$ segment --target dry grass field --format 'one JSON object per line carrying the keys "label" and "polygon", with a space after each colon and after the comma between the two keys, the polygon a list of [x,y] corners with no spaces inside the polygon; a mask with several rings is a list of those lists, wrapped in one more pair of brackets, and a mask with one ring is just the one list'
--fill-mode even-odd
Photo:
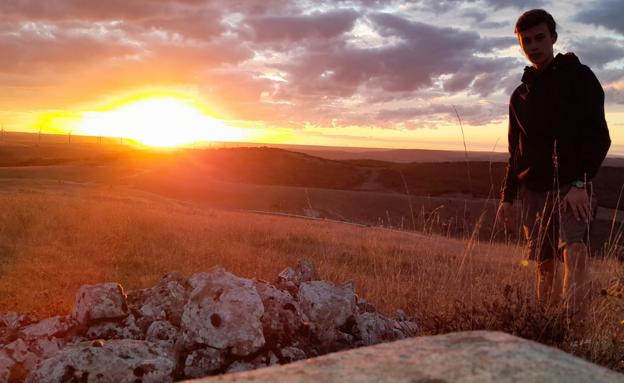
{"label": "dry grass field", "polygon": [[[316,263],[322,277],[338,282],[353,280],[358,294],[389,314],[400,308],[423,324],[423,334],[482,328],[502,330],[558,347],[614,369],[623,370],[624,314],[613,298],[600,295],[613,278],[624,276],[624,266],[614,259],[592,259],[591,325],[580,329],[565,321],[559,311],[544,313],[538,310],[532,300],[534,293],[534,264],[522,265],[522,247],[479,241],[477,237],[463,240],[440,236],[361,227],[318,221],[218,210],[121,187],[25,180],[5,183],[0,194],[0,310],[31,311],[43,316],[68,313],[79,285],[116,280],[127,290],[151,286],[166,272],[177,270],[188,276],[218,264],[240,276],[271,280],[285,267],[305,258]],[[591,343],[577,346],[570,337],[571,329],[583,331]]]}
{"label": "dry grass field", "polygon": [[[615,256],[622,256],[618,245],[594,248],[591,271],[590,326],[567,322],[562,307],[546,313],[534,303],[535,265],[523,263],[523,242],[518,231],[505,236],[493,225],[497,198],[467,198],[452,183],[466,184],[462,178],[466,164],[397,165],[368,161],[333,161],[282,150],[265,148],[174,152],[139,150],[111,143],[71,141],[32,142],[33,136],[21,135],[0,143],[0,311],[34,312],[40,317],[66,313],[71,309],[76,291],[81,285],[114,280],[130,290],[153,285],[165,273],[176,270],[188,276],[218,264],[240,276],[271,280],[285,267],[307,258],[316,264],[322,277],[337,282],[354,281],[357,293],[389,315],[401,308],[422,325],[422,335],[473,329],[501,330],[557,347],[613,369],[624,371],[624,299],[601,293],[619,278],[624,286],[624,266]],[[614,234],[620,241],[623,228],[603,206],[595,225],[601,235]],[[249,210],[318,216],[370,225],[363,227],[332,222],[258,214]],[[619,185],[623,174],[617,168],[606,168],[614,174],[603,178],[602,190],[615,193],[612,203],[620,196],[609,182]],[[494,188],[487,166],[473,174],[487,194]],[[578,336],[591,342],[577,342]]]}

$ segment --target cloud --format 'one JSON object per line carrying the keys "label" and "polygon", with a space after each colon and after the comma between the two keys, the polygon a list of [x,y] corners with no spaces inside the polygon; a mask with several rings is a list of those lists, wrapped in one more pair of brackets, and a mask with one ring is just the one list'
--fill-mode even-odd
{"label": "cloud", "polygon": [[624,77],[620,77],[619,81],[615,81],[604,86],[605,96],[605,102],[608,103],[620,104],[624,104]]}
{"label": "cloud", "polygon": [[549,3],[548,1],[532,0],[419,0],[414,6],[420,10],[432,11],[436,13],[445,13],[456,9],[460,9],[467,4],[475,4],[488,9],[499,10],[505,8],[527,9],[539,7]]}
{"label": "cloud", "polygon": [[76,30],[64,30],[54,25],[34,23],[21,24],[20,29],[11,34],[6,33],[0,34],[0,71],[18,73],[35,74],[39,71],[49,71],[66,72],[81,67],[97,64],[115,57],[122,57],[138,53],[140,49],[136,46],[123,41],[99,38],[82,33]]}
{"label": "cloud", "polygon": [[619,32],[620,34],[624,34],[624,7],[622,4],[621,0],[602,0],[600,1],[594,2],[589,5],[584,5],[584,10],[578,13],[574,19],[581,22],[601,26]]}
{"label": "cloud", "polygon": [[503,9],[501,8],[511,7],[523,10],[526,9],[537,8],[542,7],[550,3],[550,1],[532,0],[485,0],[485,3],[489,6],[493,7],[494,10]]}
{"label": "cloud", "polygon": [[[309,122],[321,126],[347,126],[351,124],[418,127],[435,125],[435,121],[449,122],[456,119],[448,100],[452,97],[466,123],[482,124],[502,119],[507,111],[497,107],[518,83],[523,65],[517,57],[508,57],[517,50],[510,13],[545,3],[533,0],[506,1],[484,0],[403,1],[395,0],[234,0],[225,2],[214,0],[111,0],[104,2],[85,0],[1,0],[0,5],[0,89],[11,96],[13,105],[19,100],[30,108],[53,105],[60,107],[152,86],[191,88],[226,118],[258,120],[302,126]],[[623,55],[622,45],[614,39],[594,36],[573,41],[574,50],[604,78],[618,80],[611,63]],[[501,35],[496,29],[503,27],[510,31]],[[485,98],[490,104],[475,104]]]}
{"label": "cloud", "polygon": [[382,121],[398,123],[414,120],[417,120],[421,117],[436,118],[441,121],[456,122],[458,113],[463,124],[482,125],[498,120],[506,118],[507,104],[494,104],[490,103],[471,105],[458,105],[433,103],[417,107],[394,109],[387,109],[379,111],[377,118]]}
{"label": "cloud", "polygon": [[583,63],[593,67],[602,68],[606,65],[614,61],[624,58],[624,44],[622,41],[610,38],[587,36],[574,41],[571,45],[572,49],[577,55]]}
{"label": "cloud", "polygon": [[0,13],[8,20],[13,20],[54,24],[62,26],[66,23],[87,22],[114,22],[126,25],[132,30],[142,29],[147,30],[154,29],[163,30],[189,37],[208,40],[219,35],[225,31],[225,27],[221,24],[222,12],[215,6],[210,6],[205,1],[187,0],[166,1],[156,0],[108,0],[104,2],[81,0],[48,0],[43,2],[38,0],[4,0],[0,5]]}
{"label": "cloud", "polygon": [[461,12],[461,16],[472,20],[473,24],[476,24],[478,27],[487,29],[490,28],[494,29],[508,26],[511,24],[508,22],[496,22],[488,20],[488,13],[484,12],[477,9],[467,9]]}
{"label": "cloud", "polygon": [[358,17],[358,13],[352,10],[337,10],[323,13],[316,13],[309,15],[283,16],[261,16],[248,18],[246,22],[252,29],[255,41],[260,42],[268,42],[283,41],[294,42],[309,38],[328,39],[342,34],[352,29],[355,21]]}
{"label": "cloud", "polygon": [[[417,90],[424,87],[431,86],[434,79],[443,74],[458,74],[453,83],[449,85],[449,90],[460,90],[459,84],[466,86],[478,75],[508,69],[513,59],[487,59],[474,56],[475,53],[486,53],[508,44],[510,39],[483,39],[475,32],[469,32],[451,28],[439,27],[419,22],[411,21],[389,14],[375,14],[369,16],[378,32],[385,38],[399,38],[398,42],[375,48],[361,48],[349,46],[340,42],[319,47],[310,47],[290,62],[279,67],[288,72],[289,86],[302,94],[320,94],[347,97],[352,95],[361,87],[366,86],[366,90],[381,89],[388,92],[404,92]],[[485,92],[485,83],[479,92]],[[490,91],[496,87],[491,85]]]}

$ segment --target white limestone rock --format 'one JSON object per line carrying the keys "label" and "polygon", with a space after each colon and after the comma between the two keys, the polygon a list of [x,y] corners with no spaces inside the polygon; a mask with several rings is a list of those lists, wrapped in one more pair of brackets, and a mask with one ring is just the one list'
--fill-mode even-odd
{"label": "white limestone rock", "polygon": [[107,340],[118,339],[129,339],[140,340],[144,338],[144,334],[137,325],[133,315],[129,315],[120,322],[112,322],[108,321],[95,323],[89,327],[86,333],[87,339],[103,339]]}
{"label": "white limestone rock", "polygon": [[173,382],[172,374],[175,367],[175,362],[170,355],[151,343],[145,341],[129,340],[114,340],[106,342],[86,342],[65,348],[52,357],[41,362],[37,368],[30,373],[26,381],[32,383],[51,383],[77,381],[88,383],[115,383],[140,381],[146,383]]}
{"label": "white limestone rock", "polygon": [[310,321],[310,328],[321,341],[332,341],[342,337],[338,332],[338,328],[344,325],[349,319],[353,317],[356,311],[355,296],[352,285],[337,286],[330,282],[326,281],[313,281],[309,282],[304,282],[300,285],[298,298],[302,311]]}
{"label": "white limestone rock", "polygon": [[47,338],[38,338],[33,340],[31,344],[31,349],[43,360],[48,358],[52,356],[64,348],[68,344],[64,338],[58,338],[54,337],[50,338]]}
{"label": "white limestone rock", "polygon": [[279,288],[290,292],[293,296],[297,296],[300,283],[320,280],[319,275],[313,263],[307,260],[301,260],[294,268],[288,267],[279,273],[275,281],[275,285]]}
{"label": "white limestone rock", "polygon": [[371,345],[387,341],[396,340],[398,335],[394,332],[395,322],[379,313],[366,312],[355,316],[355,331],[356,335],[359,340],[359,345]]}
{"label": "white limestone rock", "polygon": [[145,340],[155,343],[160,344],[164,347],[171,348],[171,350],[174,346],[178,337],[179,329],[167,321],[156,321],[151,324],[146,333]]}
{"label": "white limestone rock", "polygon": [[17,329],[30,324],[36,322],[36,318],[31,313],[19,314],[10,310],[10,312],[0,313],[0,328],[5,327],[13,329]]}
{"label": "white limestone rock", "polygon": [[1,351],[4,353],[5,357],[9,357],[14,363],[8,368],[11,377],[18,376],[20,377],[35,367],[40,360],[40,356],[31,350],[27,342],[21,339],[17,339],[4,347]]}
{"label": "white limestone rock", "polygon": [[37,323],[23,327],[20,331],[22,336],[27,338],[52,337],[61,337],[70,332],[76,329],[79,324],[73,317],[67,315],[63,316],[56,316],[44,319]]}
{"label": "white limestone rock", "polygon": [[147,326],[152,322],[160,320],[165,320],[179,327],[186,302],[187,302],[189,293],[188,291],[189,285],[185,278],[180,274],[176,272],[172,272],[165,275],[156,286],[134,292],[129,293],[129,304],[136,313]]}
{"label": "white limestone rock", "polygon": [[224,356],[224,351],[208,347],[196,350],[195,350],[188,354],[184,363],[184,374],[190,378],[197,378],[215,374],[222,370],[226,364],[226,360]]}
{"label": "white limestone rock", "polygon": [[284,348],[280,350],[282,358],[282,360],[286,363],[288,363],[300,360],[306,359],[307,357],[304,351],[299,348],[290,346]]}
{"label": "white limestone rock", "polygon": [[256,284],[256,289],[261,298],[264,308],[264,313],[261,319],[265,338],[275,343],[287,343],[302,326],[305,320],[305,316],[302,312],[298,302],[286,291],[280,290],[264,282],[258,281]]}
{"label": "white limestone rock", "polygon": [[128,313],[128,309],[125,295],[121,286],[117,283],[103,283],[94,285],[85,285],[81,286],[76,295],[76,301],[73,308],[72,315],[78,322],[84,325],[88,325],[103,320],[111,320],[122,319],[126,317]]}
{"label": "white limestone rock", "polygon": [[10,358],[4,350],[0,350],[0,383],[7,383],[11,374],[11,370],[16,363],[12,358]]}
{"label": "white limestone rock", "polygon": [[191,277],[191,284],[195,286],[185,307],[182,319],[181,328],[183,332],[184,344],[188,347],[195,345],[204,345],[219,349],[230,349],[232,354],[244,356],[255,352],[265,344],[265,340],[262,330],[261,318],[264,313],[262,302],[253,282],[247,279],[237,277],[219,267],[215,267],[208,272]]}
{"label": "white limestone rock", "polygon": [[235,361],[227,368],[226,373],[228,374],[232,373],[248,371],[253,370],[258,368],[260,367],[254,364],[255,363],[239,361]]}
{"label": "white limestone rock", "polygon": [[394,321],[394,331],[396,335],[397,339],[404,339],[410,337],[416,336],[420,333],[420,328],[416,322],[409,320],[401,320],[397,321]]}

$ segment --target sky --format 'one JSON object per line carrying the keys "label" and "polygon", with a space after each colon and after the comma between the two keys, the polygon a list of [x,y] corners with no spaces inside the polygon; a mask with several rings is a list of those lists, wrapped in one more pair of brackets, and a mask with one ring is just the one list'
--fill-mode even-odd
{"label": "sky", "polygon": [[[218,131],[210,137],[260,142],[363,147],[462,149],[505,151],[507,147],[508,100],[527,64],[513,31],[516,18],[528,8],[548,9],[559,25],[555,52],[573,52],[592,69],[604,87],[606,115],[613,143],[610,154],[624,154],[624,0],[583,1],[499,0],[417,0],[413,1],[373,0],[222,0],[1,0],[0,5],[0,119],[5,130],[87,134],[85,121],[97,120],[99,134],[122,135],[110,113],[130,103],[159,96],[182,100],[209,118],[210,124],[187,113],[184,118],[161,119],[155,111],[152,120],[161,120],[161,131],[175,132],[191,120],[200,129]],[[157,102],[136,110],[164,110]]]}

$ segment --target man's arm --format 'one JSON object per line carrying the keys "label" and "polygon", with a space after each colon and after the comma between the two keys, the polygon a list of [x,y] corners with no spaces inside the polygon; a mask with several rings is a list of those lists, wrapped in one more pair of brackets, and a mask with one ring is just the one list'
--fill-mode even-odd
{"label": "man's arm", "polygon": [[512,104],[510,101],[509,112],[508,141],[509,158],[507,165],[501,193],[501,198],[502,202],[508,202],[513,203],[513,200],[516,198],[518,189],[518,182],[516,174],[517,167],[519,130],[517,118]]}
{"label": "man's arm", "polygon": [[579,72],[579,76],[577,84],[578,89],[575,93],[578,98],[578,103],[580,131],[580,146],[579,159],[575,173],[577,180],[590,180],[594,178],[606,155],[610,146],[611,142],[604,112],[604,92],[598,80],[592,71],[586,66],[582,66]]}

